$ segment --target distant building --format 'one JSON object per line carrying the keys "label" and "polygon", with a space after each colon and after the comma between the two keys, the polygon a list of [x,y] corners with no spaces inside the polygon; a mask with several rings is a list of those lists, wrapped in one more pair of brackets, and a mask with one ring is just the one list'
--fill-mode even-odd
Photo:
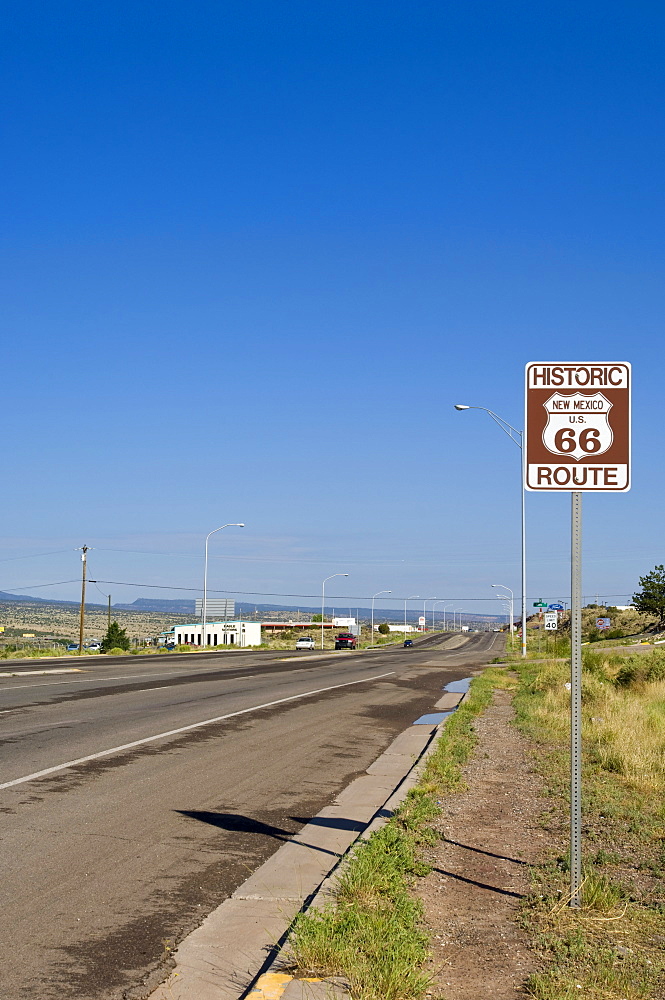
{"label": "distant building", "polygon": [[[406,626],[403,624],[388,624],[388,628],[390,632],[400,632],[404,633],[415,632],[419,631],[418,627],[408,624]],[[378,626],[375,626],[375,631],[378,630]]]}
{"label": "distant building", "polygon": [[[204,644],[208,646],[227,645],[242,647],[258,645],[261,643],[261,627],[260,623],[242,621],[229,622],[225,621],[206,622],[206,640]],[[189,645],[201,647],[202,643],[202,622],[186,624],[180,624],[167,631],[160,634],[157,639],[157,645]]]}

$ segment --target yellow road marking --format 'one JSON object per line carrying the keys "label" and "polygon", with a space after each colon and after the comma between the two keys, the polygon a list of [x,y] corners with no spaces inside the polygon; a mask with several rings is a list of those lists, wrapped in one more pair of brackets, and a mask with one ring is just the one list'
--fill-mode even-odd
{"label": "yellow road marking", "polygon": [[[292,975],[280,973],[273,973],[269,972],[262,975],[259,979],[256,985],[248,995],[248,1000],[280,1000],[284,993],[288,985],[295,977]],[[310,983],[323,982],[320,978],[307,978],[299,980]]]}
{"label": "yellow road marking", "polygon": [[282,996],[288,984],[295,977],[286,974],[269,972],[262,975],[249,995],[254,1000],[279,1000]]}

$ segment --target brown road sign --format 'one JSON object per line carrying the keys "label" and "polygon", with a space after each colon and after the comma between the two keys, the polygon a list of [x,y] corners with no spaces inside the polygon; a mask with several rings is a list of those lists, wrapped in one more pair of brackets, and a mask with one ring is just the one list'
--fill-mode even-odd
{"label": "brown road sign", "polygon": [[526,367],[525,469],[525,489],[533,491],[624,492],[630,489],[630,420],[631,366],[627,363],[529,363]]}

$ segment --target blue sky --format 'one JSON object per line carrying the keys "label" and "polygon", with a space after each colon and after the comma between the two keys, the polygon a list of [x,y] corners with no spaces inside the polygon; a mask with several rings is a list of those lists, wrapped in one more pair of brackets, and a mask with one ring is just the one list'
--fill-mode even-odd
{"label": "blue sky", "polygon": [[[634,374],[634,488],[629,495],[585,498],[584,594],[630,595],[639,576],[663,560],[661,429],[663,354],[663,8],[651,3],[327,2],[36,2],[3,10],[3,167],[4,487],[0,499],[0,588],[71,599],[77,585],[41,586],[79,576],[77,546],[87,542],[94,578],[176,587],[199,586],[204,534],[225,521],[247,522],[213,537],[210,586],[240,592],[318,594],[323,576],[348,571],[349,579],[332,581],[328,593],[355,599],[380,591],[458,599],[468,611],[493,608],[493,581],[519,589],[519,453],[482,412],[454,412],[455,401],[488,406],[521,427],[524,363],[534,360],[631,360]],[[554,599],[568,593],[568,498],[528,496],[529,595]],[[180,593],[114,586],[114,601]]]}

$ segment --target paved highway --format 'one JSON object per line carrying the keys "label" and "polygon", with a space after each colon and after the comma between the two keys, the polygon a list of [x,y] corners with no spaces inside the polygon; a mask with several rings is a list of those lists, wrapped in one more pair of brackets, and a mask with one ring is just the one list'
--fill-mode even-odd
{"label": "paved highway", "polygon": [[228,653],[85,661],[81,673],[34,674],[34,661],[17,676],[0,678],[0,823],[4,873],[0,911],[4,959],[0,967],[1,1000],[109,1000],[144,996],[161,977],[171,948],[273,852],[381,753],[396,735],[433,706],[446,682],[463,677],[496,655],[504,639],[494,634],[475,634],[456,649],[445,648],[451,638],[404,650],[326,654]]}

